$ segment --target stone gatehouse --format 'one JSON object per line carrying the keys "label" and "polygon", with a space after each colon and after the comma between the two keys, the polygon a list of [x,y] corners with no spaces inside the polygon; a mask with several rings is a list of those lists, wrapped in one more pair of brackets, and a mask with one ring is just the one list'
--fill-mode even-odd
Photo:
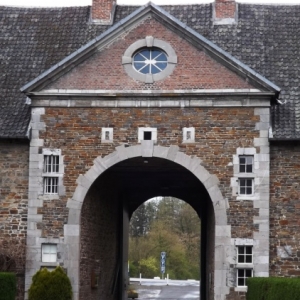
{"label": "stone gatehouse", "polygon": [[[23,60],[8,59],[1,88],[3,103],[0,148],[0,240],[15,239],[26,242],[26,268],[19,267],[19,299],[26,299],[32,276],[42,267],[52,268],[59,264],[65,268],[71,280],[75,299],[125,299],[128,252],[128,224],[133,211],[145,201],[154,196],[174,196],[187,202],[195,209],[202,221],[201,264],[201,299],[245,299],[247,277],[295,276],[299,274],[297,227],[299,158],[298,133],[297,70],[296,49],[288,47],[289,35],[285,47],[276,45],[276,33],[285,36],[283,28],[275,33],[272,18],[263,24],[252,20],[264,20],[265,11],[271,12],[274,20],[285,13],[290,13],[289,6],[259,6],[219,0],[212,4],[159,7],[152,3],[139,7],[118,6],[111,0],[97,0],[91,7],[52,9],[1,8],[0,23],[3,33],[2,57],[17,57],[24,48]],[[296,52],[287,58],[286,47]],[[290,25],[291,15],[282,22]],[[95,276],[99,281],[97,288],[93,283]],[[6,40],[6,34],[11,32],[11,39]],[[290,37],[297,31],[292,27]],[[18,39],[18,30],[23,32]]]}

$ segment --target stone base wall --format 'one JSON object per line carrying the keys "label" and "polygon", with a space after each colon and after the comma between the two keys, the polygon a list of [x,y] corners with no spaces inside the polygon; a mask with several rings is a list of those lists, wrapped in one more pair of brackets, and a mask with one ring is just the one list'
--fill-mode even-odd
{"label": "stone base wall", "polygon": [[282,276],[289,277],[300,276],[300,247],[299,243],[300,237],[300,233],[299,229],[300,223],[300,159],[300,143],[290,143],[286,142],[284,145],[275,143],[271,145],[271,162],[270,217],[270,276]]}
{"label": "stone base wall", "polygon": [[18,291],[17,300],[21,300],[24,299],[24,284],[25,262],[25,247],[27,228],[27,216],[28,194],[28,180],[29,148],[29,141],[23,141],[25,142],[10,140],[0,140],[0,249],[7,251],[15,258],[16,262],[9,271],[17,272],[17,277]]}

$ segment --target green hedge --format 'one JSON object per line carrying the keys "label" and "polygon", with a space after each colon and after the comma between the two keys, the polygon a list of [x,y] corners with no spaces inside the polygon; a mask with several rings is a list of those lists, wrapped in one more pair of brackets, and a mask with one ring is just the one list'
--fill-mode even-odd
{"label": "green hedge", "polygon": [[16,295],[16,275],[13,273],[8,273],[2,272],[4,273],[0,273],[0,300],[14,300]]}
{"label": "green hedge", "polygon": [[72,300],[72,289],[70,281],[67,275],[61,267],[56,267],[56,269],[51,272],[44,268],[40,270],[34,275],[32,279],[32,283],[28,292],[29,300]]}
{"label": "green hedge", "polygon": [[246,295],[246,300],[300,300],[300,278],[276,278],[272,277],[268,278],[261,278],[257,277],[255,278],[248,278],[247,281],[248,291]]}

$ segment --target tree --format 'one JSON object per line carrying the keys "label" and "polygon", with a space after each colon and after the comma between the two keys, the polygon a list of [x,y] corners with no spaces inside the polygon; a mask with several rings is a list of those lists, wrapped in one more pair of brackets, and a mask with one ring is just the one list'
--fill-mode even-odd
{"label": "tree", "polygon": [[59,265],[55,270],[51,272],[44,268],[40,270],[34,275],[32,279],[32,283],[28,292],[29,300],[54,300],[52,299],[61,300],[72,300],[72,289],[70,281],[67,275]]}
{"label": "tree", "polygon": [[152,276],[155,272],[153,265],[154,261],[153,258],[157,260],[157,265],[158,271],[156,275],[160,276],[160,252],[167,252],[167,259],[166,263],[167,271],[173,279],[177,279],[200,278],[200,233],[201,225],[200,220],[194,209],[188,204],[178,199],[170,197],[165,197],[157,203],[151,201],[144,204],[134,213],[131,220],[129,249],[130,271],[130,276],[137,277],[141,272],[144,277],[148,274]]}
{"label": "tree", "polygon": [[156,210],[155,203],[153,202],[146,202],[141,205],[137,209],[132,216],[130,223],[130,236],[134,237],[143,236],[144,236],[149,232],[152,221],[155,219],[156,215]]}

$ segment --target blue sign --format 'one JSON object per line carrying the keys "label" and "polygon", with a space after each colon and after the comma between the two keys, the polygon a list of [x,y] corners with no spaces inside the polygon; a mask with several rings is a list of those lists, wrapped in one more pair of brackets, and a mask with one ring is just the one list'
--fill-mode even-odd
{"label": "blue sign", "polygon": [[166,252],[161,252],[161,262],[160,260],[161,273],[163,274],[165,273],[166,263]]}

